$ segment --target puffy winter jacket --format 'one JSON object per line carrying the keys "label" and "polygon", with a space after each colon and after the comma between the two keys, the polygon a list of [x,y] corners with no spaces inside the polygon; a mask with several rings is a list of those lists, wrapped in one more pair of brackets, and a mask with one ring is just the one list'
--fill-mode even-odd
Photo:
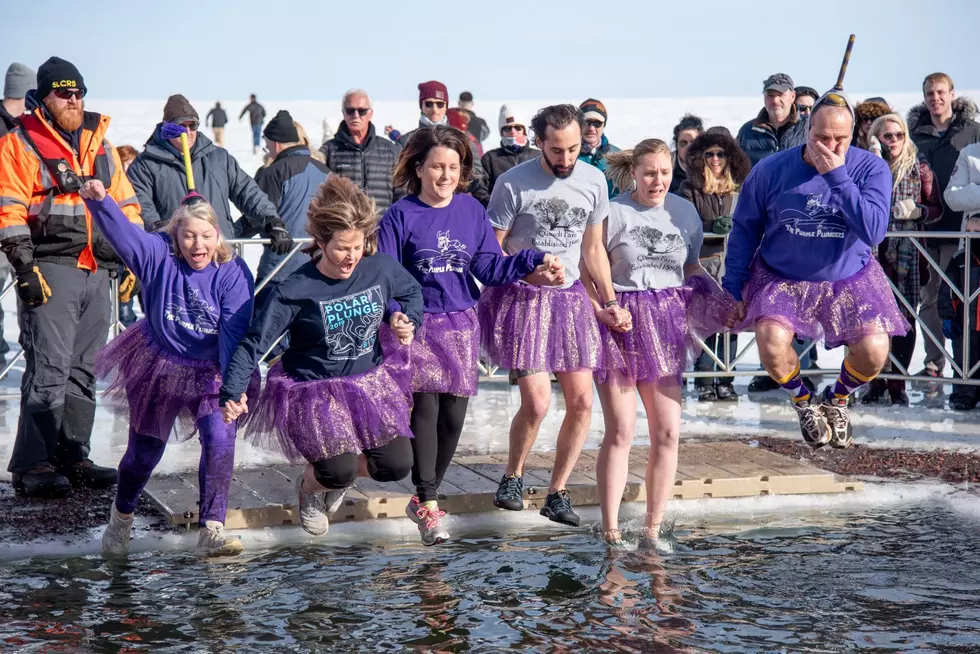
{"label": "puffy winter jacket", "polygon": [[[957,98],[952,103],[953,117],[947,130],[941,135],[932,123],[928,110],[923,104],[913,107],[908,114],[908,127],[912,141],[935,173],[940,191],[946,189],[961,151],[969,145],[980,142],[980,127],[974,119],[977,113],[977,106],[967,98]],[[943,197],[943,216],[937,221],[925,226],[926,231],[961,231],[963,215],[962,211],[952,208]]]}
{"label": "puffy winter jacket", "polygon": [[486,207],[497,179],[504,173],[520,163],[540,157],[541,152],[528,144],[515,152],[502,146],[486,153],[481,160],[481,164],[484,174],[471,185],[470,189],[472,196],[478,200]]}
{"label": "puffy winter jacket", "polygon": [[[952,320],[959,321],[962,325],[964,304],[951,290],[948,284],[940,284],[937,309],[941,320]],[[961,250],[952,258],[945,271],[948,278],[960,289],[964,280],[965,259],[967,255],[967,250]],[[964,296],[972,295],[980,286],[980,257],[973,256],[971,263],[971,271],[968,289],[966,289]],[[970,325],[973,330],[980,330],[980,315],[978,315],[978,305],[976,299],[970,305]]]}
{"label": "puffy winter jacket", "polygon": [[[279,219],[275,207],[266,195],[240,167],[234,158],[227,150],[215,146],[202,132],[198,132],[191,154],[196,191],[208,200],[217,214],[222,234],[227,238],[237,238],[249,231],[243,220],[232,221],[229,200],[243,213],[262,226]],[[127,173],[134,187],[142,209],[143,220],[148,230],[152,231],[161,223],[170,219],[187,193],[187,189],[182,155],[160,134],[161,122],[156,127],[145,148],[136,158]]]}
{"label": "puffy winter jacket", "polygon": [[[603,133],[599,146],[587,154],[584,149],[580,153],[578,159],[594,166],[604,173],[608,166],[607,157],[611,154],[620,152],[619,148],[609,143],[607,138]],[[610,199],[619,194],[619,189],[615,188],[611,179],[607,178],[607,185]]]}
{"label": "puffy winter jacket", "polygon": [[17,125],[18,117],[12,116],[0,102],[0,137],[1,137],[14,129]]}
{"label": "puffy winter jacket", "polygon": [[405,195],[403,189],[394,189],[392,185],[392,177],[402,146],[376,134],[374,125],[370,123],[366,138],[359,144],[353,140],[346,123],[341,123],[335,137],[322,145],[319,151],[324,155],[326,166],[333,172],[352,181],[374,199],[381,215],[393,203]]}
{"label": "puffy winter jacket", "polygon": [[951,175],[943,196],[948,207],[955,211],[961,211],[966,218],[975,215],[980,215],[980,143],[968,146],[960,151],[958,158]]}
{"label": "puffy winter jacket", "polygon": [[760,161],[769,155],[804,144],[805,140],[806,122],[800,118],[794,105],[791,110],[789,121],[777,130],[770,124],[767,111],[763,108],[755,119],[749,121],[742,126],[737,135],[737,140],[740,146],[749,157],[753,167]]}

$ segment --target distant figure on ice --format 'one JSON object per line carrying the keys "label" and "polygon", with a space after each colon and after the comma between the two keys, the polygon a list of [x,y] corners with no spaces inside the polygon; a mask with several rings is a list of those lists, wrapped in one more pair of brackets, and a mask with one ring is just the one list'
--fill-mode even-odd
{"label": "distant figure on ice", "polygon": [[214,107],[210,110],[206,116],[206,122],[212,129],[215,143],[219,146],[224,147],[224,130],[228,120],[227,114],[220,102],[216,102]]}
{"label": "distant figure on ice", "polygon": [[500,110],[498,121],[498,131],[501,138],[499,148],[487,152],[481,159],[484,175],[473,182],[470,189],[473,196],[486,207],[488,204],[497,179],[504,173],[520,163],[539,157],[541,152],[531,146],[526,123],[511,105],[503,105]]}
{"label": "distant figure on ice", "polygon": [[[604,172],[608,166],[607,157],[621,150],[617,147],[612,145],[604,134],[608,115],[604,104],[597,100],[589,98],[578,107],[584,117],[584,128],[582,134],[582,141],[581,150],[578,158]],[[613,179],[607,178],[607,186],[610,199],[614,197],[621,191],[614,187]]]}
{"label": "distant figure on ice", "polygon": [[252,94],[250,97],[250,102],[243,109],[240,114],[239,121],[248,112],[252,132],[253,142],[253,147],[252,154],[257,154],[261,141],[261,132],[266,114],[264,107],[257,102],[256,95]]}
{"label": "distant figure on ice", "polygon": [[[847,397],[877,376],[888,360],[889,337],[904,335],[909,329],[873,251],[883,241],[888,224],[891,202],[891,173],[886,162],[870,153],[850,146],[854,127],[854,111],[841,93],[829,92],[818,101],[810,117],[807,144],[768,157],[754,168],[744,183],[734,215],[722,286],[740,303],[732,322],[738,329],[754,329],[763,367],[791,397],[805,441],[815,448],[828,444],[844,449],[853,442]],[[816,398],[802,382],[800,361],[793,349],[794,332],[809,339],[824,338],[827,349],[849,346],[837,380]]]}
{"label": "distant figure on ice", "polygon": [[460,94],[458,101],[458,110],[469,117],[467,132],[474,136],[480,146],[481,153],[482,151],[482,143],[490,136],[491,131],[486,122],[475,113],[473,95],[469,91],[465,91]]}

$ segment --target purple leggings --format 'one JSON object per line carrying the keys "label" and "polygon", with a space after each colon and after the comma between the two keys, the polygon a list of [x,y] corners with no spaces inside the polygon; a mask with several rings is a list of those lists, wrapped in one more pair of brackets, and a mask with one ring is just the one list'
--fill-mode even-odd
{"label": "purple leggings", "polygon": [[[224,523],[230,483],[233,474],[236,424],[225,424],[219,410],[198,421],[202,451],[199,469],[199,525],[204,526],[207,519]],[[153,471],[161,459],[166,447],[166,442],[154,437],[138,434],[130,427],[128,448],[119,466],[117,491],[115,505],[120,513],[129,514],[134,512],[138,499]]]}

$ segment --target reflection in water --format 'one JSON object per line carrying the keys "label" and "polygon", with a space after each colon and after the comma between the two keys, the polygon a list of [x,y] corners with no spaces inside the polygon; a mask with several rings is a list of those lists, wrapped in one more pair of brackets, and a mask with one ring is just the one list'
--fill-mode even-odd
{"label": "reflection in water", "polygon": [[377,542],[346,547],[308,546],[252,553],[231,561],[207,562],[188,554],[161,553],[137,555],[126,565],[110,565],[95,557],[25,561],[0,567],[0,650],[39,651],[304,651],[547,652],[685,652],[834,651],[901,648],[918,651],[980,651],[980,529],[940,506],[802,519],[790,525],[686,531],[672,556],[645,549],[608,549],[588,530],[530,529],[519,537],[465,539],[437,548]]}

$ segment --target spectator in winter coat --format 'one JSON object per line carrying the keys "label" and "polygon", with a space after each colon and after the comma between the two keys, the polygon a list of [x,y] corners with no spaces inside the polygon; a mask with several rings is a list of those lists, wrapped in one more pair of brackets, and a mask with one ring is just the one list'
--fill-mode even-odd
{"label": "spectator in winter coat", "polygon": [[483,155],[482,146],[475,136],[469,132],[469,114],[457,108],[452,108],[447,111],[447,118],[449,125],[461,131],[466,135],[468,144],[473,152],[474,157],[474,161],[478,161]]}
{"label": "spectator in winter coat", "polygon": [[871,151],[882,157],[882,144],[877,139],[871,139],[870,128],[874,120],[893,112],[888,104],[881,100],[874,98],[868,98],[854,107],[855,119],[854,133],[852,137],[852,144],[856,147]]}
{"label": "spectator in winter coat", "polygon": [[[419,96],[419,103],[421,114],[419,121],[419,127],[428,127],[436,125],[448,125],[448,91],[445,85],[435,80],[418,84]],[[404,148],[415,129],[405,133],[401,133],[396,130],[389,130],[389,137]]]}
{"label": "spectator in winter coat", "polygon": [[943,197],[951,210],[963,212],[965,217],[980,216],[980,143],[970,145],[960,151],[957,162],[954,167]]}
{"label": "spectator in winter coat", "polygon": [[808,118],[814,106],[820,95],[816,90],[811,87],[805,86],[797,86],[794,90],[796,94],[795,106],[800,117],[804,121]]}
{"label": "spectator in winter coat", "polygon": [[[738,195],[738,191],[751,169],[751,162],[726,128],[713,128],[698,136],[685,148],[688,176],[681,185],[678,194],[693,204],[700,217],[704,234],[727,235],[731,230],[733,213]],[[737,401],[732,377],[698,378],[694,382],[701,400]],[[720,283],[723,271],[724,241],[705,237],[698,260],[710,276]],[[706,339],[705,343],[721,361],[725,361],[723,335],[717,334]],[[695,371],[715,370],[716,365],[707,352],[702,352],[695,363]],[[735,334],[729,334],[729,354],[737,353],[737,338]]]}
{"label": "spectator in winter coat", "polygon": [[480,161],[485,174],[470,186],[472,195],[486,207],[497,179],[505,172],[520,163],[539,157],[540,151],[531,147],[525,122],[518,117],[514,109],[508,105],[503,105],[500,110],[498,125],[501,141],[500,147],[485,154]]}
{"label": "spectator in winter coat", "polygon": [[[969,338],[970,358],[968,369],[972,370],[980,359],[980,317],[977,300],[972,301],[965,311],[964,303],[952,293],[950,287],[944,284],[939,291],[938,310],[944,336],[953,342],[954,358],[958,365],[962,362],[964,341]],[[964,297],[972,296],[980,286],[980,238],[967,239],[967,246],[953,257],[945,270],[947,277],[959,287],[964,283],[966,258],[970,257],[970,278],[966,289],[961,289]],[[974,409],[980,399],[980,386],[972,386],[956,384],[948,401],[952,410],[965,411]],[[965,228],[966,232],[980,232],[980,215],[967,220]],[[964,312],[969,315],[968,329],[964,333]],[[980,379],[980,371],[971,375],[971,379]]]}
{"label": "spectator in winter coat", "polygon": [[[883,158],[888,161],[893,180],[888,231],[919,231],[926,225],[939,219],[943,211],[940,198],[940,189],[927,162],[919,156],[916,146],[909,138],[905,122],[898,114],[888,113],[874,120],[868,131],[868,138],[880,144]],[[913,308],[919,304],[921,290],[919,253],[912,240],[903,238],[888,238],[877,249],[877,257],[884,271]],[[877,403],[888,391],[893,405],[909,406],[905,381],[875,379],[862,399],[865,404]],[[904,370],[908,371],[916,341],[915,317],[900,303],[899,307],[912,327],[906,335],[892,337],[891,352]]]}
{"label": "spectator in winter coat", "polygon": [[215,143],[219,146],[224,147],[224,130],[228,120],[227,113],[221,106],[220,102],[216,102],[214,106],[206,116],[206,124],[212,128]]}
{"label": "spectator in winter coat", "polygon": [[[607,156],[619,152],[619,148],[609,143],[604,131],[607,121],[607,111],[602,102],[589,98],[579,106],[579,110],[583,113],[585,125],[582,135],[582,145],[578,159],[594,166],[603,172],[608,168]],[[619,194],[620,190],[615,187],[612,179],[607,178],[607,183],[610,199]]]}
{"label": "spectator in winter coat", "polygon": [[764,91],[765,105],[756,118],[745,123],[739,131],[737,140],[754,165],[767,156],[803,144],[805,140],[806,121],[801,118],[795,105],[796,95],[793,82],[789,75],[782,73],[777,73],[764,80]]}
{"label": "spectator in winter coat", "polygon": [[[274,206],[227,150],[217,147],[200,131],[198,113],[182,95],[172,95],[164,106],[163,121],[158,125],[128,172],[141,205],[145,225],[149,231],[158,230],[175,212],[188,193],[180,139],[165,139],[161,132],[166,122],[186,127],[196,191],[207,199],[218,216],[221,232],[226,239],[237,238],[260,231],[276,241],[276,248],[287,252],[292,243],[286,244],[288,236]],[[229,202],[233,203],[250,221],[232,221]]]}
{"label": "spectator in winter coat", "polygon": [[681,185],[687,178],[687,165],[685,158],[687,149],[696,138],[705,130],[702,119],[692,114],[685,114],[673,130],[674,158],[674,166],[671,184],[669,191],[676,194]]}
{"label": "spectator in winter coat", "polygon": [[467,91],[465,91],[460,94],[458,102],[458,110],[468,115],[469,118],[467,131],[477,139],[481,156],[483,151],[482,144],[491,134],[491,130],[485,121],[476,115],[473,109],[474,105],[473,94]]}
{"label": "spectator in winter coat", "polygon": [[256,95],[252,93],[249,104],[244,107],[240,114],[239,121],[248,112],[253,138],[253,154],[257,154],[260,143],[262,126],[266,115],[264,107],[257,102]]}
{"label": "spectator in winter coat", "polygon": [[[975,104],[967,98],[957,98],[952,79],[944,73],[935,73],[926,77],[923,83],[924,103],[910,109],[907,119],[910,137],[935,174],[939,190],[947,187],[961,150],[971,144],[980,142],[980,127],[975,120],[977,109]],[[919,314],[924,324],[940,341],[939,347],[928,338],[925,342],[925,368],[919,373],[936,378],[941,377],[945,364],[943,353],[944,339],[940,336],[941,326],[937,306],[941,277],[932,273],[923,288]],[[945,270],[959,246],[958,240],[927,239],[925,243],[927,253]],[[943,213],[940,220],[925,227],[927,231],[961,232],[963,214],[943,203]],[[937,383],[926,391],[938,392],[939,387]]]}
{"label": "spectator in winter coat", "polygon": [[373,110],[370,98],[365,90],[355,89],[345,93],[342,103],[343,120],[334,138],[324,143],[320,150],[324,157],[324,162],[331,171],[352,181],[375,201],[379,213],[383,213],[387,208],[404,195],[402,189],[395,189],[392,184],[392,176],[402,146],[377,134],[372,120]]}

